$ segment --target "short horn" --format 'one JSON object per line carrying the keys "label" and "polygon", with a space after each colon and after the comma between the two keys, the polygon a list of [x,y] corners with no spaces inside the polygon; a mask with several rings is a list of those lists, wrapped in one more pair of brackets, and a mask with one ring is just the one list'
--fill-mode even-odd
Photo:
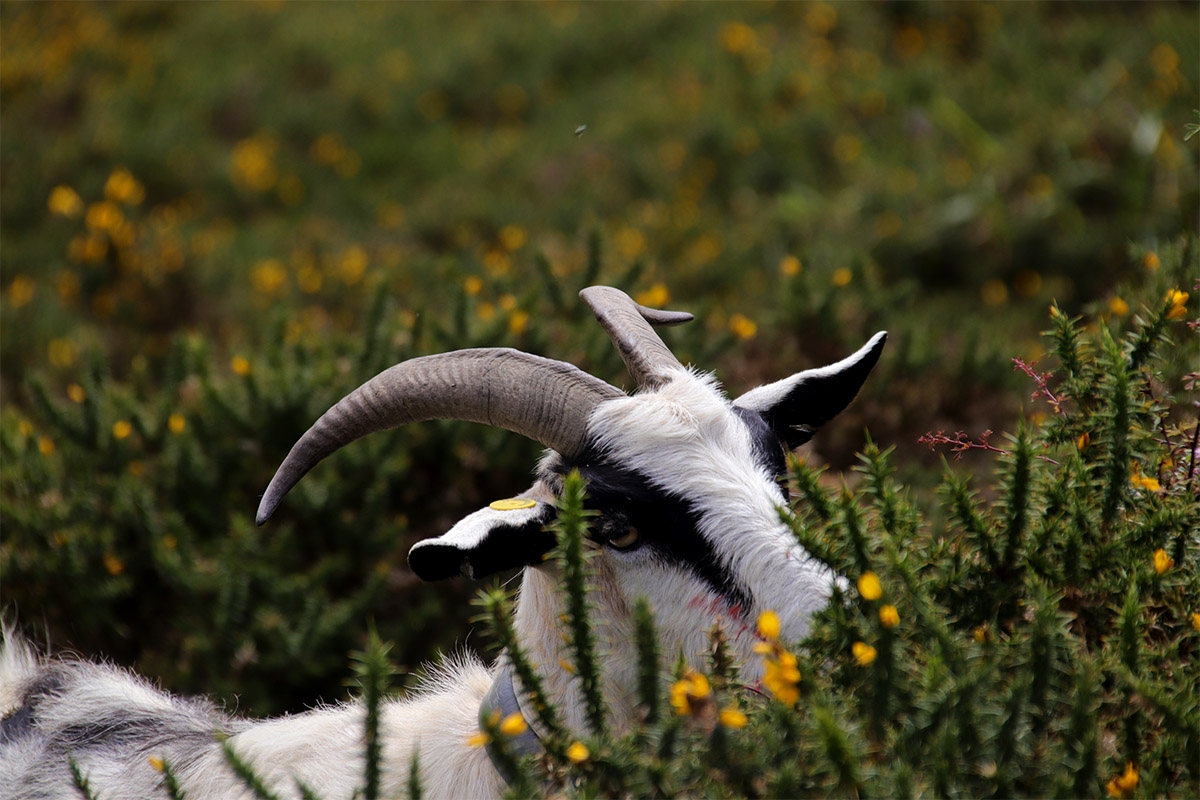
{"label": "short horn", "polygon": [[683,368],[680,363],[653,329],[652,325],[677,325],[694,319],[690,313],[651,309],[635,302],[625,293],[612,287],[594,286],[580,291],[580,297],[588,304],[618,350],[626,366],[639,387],[653,387],[658,385],[672,373]]}
{"label": "short horn", "polygon": [[343,446],[370,433],[424,420],[451,419],[484,423],[519,433],[569,457],[579,454],[586,440],[588,416],[599,403],[624,393],[572,365],[505,348],[479,348],[417,358],[390,367],[349,394],[322,415],[292,448],[270,483],[260,503],[256,519],[260,526],[270,517],[289,490],[317,463]]}

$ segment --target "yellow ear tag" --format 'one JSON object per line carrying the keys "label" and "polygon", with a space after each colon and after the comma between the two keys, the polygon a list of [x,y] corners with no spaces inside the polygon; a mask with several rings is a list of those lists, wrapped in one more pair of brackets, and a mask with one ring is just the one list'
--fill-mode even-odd
{"label": "yellow ear tag", "polygon": [[526,498],[518,498],[514,497],[494,501],[488,505],[491,509],[499,511],[506,511],[524,509],[530,508],[536,506],[536,501]]}

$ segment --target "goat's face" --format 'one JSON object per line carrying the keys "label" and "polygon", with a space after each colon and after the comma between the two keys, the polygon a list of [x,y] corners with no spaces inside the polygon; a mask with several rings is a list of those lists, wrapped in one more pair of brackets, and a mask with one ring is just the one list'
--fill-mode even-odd
{"label": "goat's face", "polygon": [[596,598],[603,624],[623,628],[638,597],[649,599],[665,648],[694,655],[703,651],[708,629],[718,621],[748,663],[757,613],[770,609],[780,615],[785,639],[800,639],[812,613],[826,603],[834,576],[800,549],[779,516],[788,498],[779,481],[785,470],[785,452],[803,442],[851,401],[877,360],[886,336],[879,333],[855,355],[828,367],[802,372],[729,401],[714,379],[682,367],[650,327],[687,321],[691,316],[642,308],[617,290],[594,286],[582,293],[617,346],[641,390],[630,396],[568,365],[508,350],[472,350],[405,362],[378,376],[335,406],[296,445],[269,488],[258,514],[263,522],[289,488],[321,458],[347,442],[371,431],[428,418],[458,418],[490,423],[531,436],[549,447],[532,488],[511,501],[499,502],[466,517],[442,536],[416,544],[409,556],[411,567],[424,579],[435,580],[462,573],[475,578],[521,565],[548,570],[542,560],[556,542],[544,526],[553,520],[563,475],[577,469],[587,481],[588,505],[596,513],[590,525]]}

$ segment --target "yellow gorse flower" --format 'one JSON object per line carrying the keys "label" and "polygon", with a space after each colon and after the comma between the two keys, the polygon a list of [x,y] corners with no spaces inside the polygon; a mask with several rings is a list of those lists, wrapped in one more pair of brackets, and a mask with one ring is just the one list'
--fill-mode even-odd
{"label": "yellow gorse flower", "polygon": [[886,628],[894,628],[899,624],[900,618],[897,608],[893,605],[888,604],[881,607],[879,611],[879,615],[880,623]]}
{"label": "yellow gorse flower", "polygon": [[466,743],[469,747],[476,748],[483,747],[490,743],[490,737],[486,732],[480,731],[466,738]]}
{"label": "yellow gorse flower", "polygon": [[586,760],[590,755],[588,748],[581,742],[575,740],[568,748],[566,752],[567,758],[575,764],[579,764]]}
{"label": "yellow gorse flower", "polygon": [[1136,488],[1154,492],[1160,491],[1161,487],[1159,482],[1156,478],[1142,476],[1140,469],[1140,465],[1135,461],[1130,480],[1132,485]]}
{"label": "yellow gorse flower", "polygon": [[1138,784],[1139,777],[1131,762],[1126,765],[1124,773],[1115,777],[1106,784],[1106,791],[1110,797],[1121,799],[1131,797]]}
{"label": "yellow gorse flower", "polygon": [[505,717],[499,725],[499,729],[502,734],[509,737],[518,736],[528,730],[528,724],[520,712],[515,712]]}
{"label": "yellow gorse flower", "polygon": [[721,711],[719,715],[720,724],[725,727],[733,729],[740,729],[745,727],[748,723],[748,718],[744,712],[734,708],[726,708]]}
{"label": "yellow gorse flower", "polygon": [[798,684],[801,678],[795,655],[784,648],[778,641],[781,631],[781,624],[777,614],[768,610],[761,613],[757,622],[757,631],[766,641],[757,643],[753,649],[764,657],[764,674],[762,680],[764,687],[776,698],[785,704],[794,705],[799,699]]}
{"label": "yellow gorse flower", "polygon": [[757,622],[757,630],[760,636],[769,640],[776,640],[780,636],[781,630],[781,623],[776,613],[770,610],[766,610],[759,615]]}
{"label": "yellow gorse flower", "polygon": [[1172,320],[1182,318],[1187,314],[1186,303],[1189,297],[1188,293],[1175,289],[1167,293],[1165,300],[1169,307],[1165,318]]}
{"label": "yellow gorse flower", "polygon": [[1200,612],[1195,612],[1191,614],[1191,619],[1192,627],[1198,632],[1200,632]]}
{"label": "yellow gorse flower", "polygon": [[857,586],[860,596],[869,601],[874,601],[882,598],[882,587],[878,576],[872,571],[867,571],[857,580]]}
{"label": "yellow gorse flower", "polygon": [[1164,549],[1160,548],[1153,553],[1153,563],[1156,574],[1161,575],[1171,569],[1175,563],[1173,559],[1168,555]]}
{"label": "yellow gorse flower", "polygon": [[868,666],[877,658],[877,650],[873,646],[857,640],[852,646],[852,653],[857,662],[861,666]]}
{"label": "yellow gorse flower", "polygon": [[702,674],[690,669],[684,673],[683,677],[672,685],[670,692],[670,703],[678,715],[691,715],[696,713],[703,701],[711,695],[711,687],[706,677]]}

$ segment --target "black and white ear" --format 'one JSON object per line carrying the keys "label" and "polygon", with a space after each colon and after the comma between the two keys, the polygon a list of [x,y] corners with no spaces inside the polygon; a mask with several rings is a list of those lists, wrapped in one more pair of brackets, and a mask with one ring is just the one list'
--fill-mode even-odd
{"label": "black and white ear", "polygon": [[463,518],[442,536],[419,542],[410,549],[408,560],[413,571],[423,580],[433,581],[461,575],[474,579],[479,579],[501,571],[540,563],[545,555],[556,546],[556,536],[544,527],[555,517],[556,507],[551,503],[520,496],[496,502]]}
{"label": "black and white ear", "polygon": [[847,407],[854,398],[877,362],[887,338],[886,331],[875,335],[856,353],[834,364],[801,372],[790,377],[749,391],[734,401],[734,406],[758,413],[789,450],[808,442],[819,428]]}

